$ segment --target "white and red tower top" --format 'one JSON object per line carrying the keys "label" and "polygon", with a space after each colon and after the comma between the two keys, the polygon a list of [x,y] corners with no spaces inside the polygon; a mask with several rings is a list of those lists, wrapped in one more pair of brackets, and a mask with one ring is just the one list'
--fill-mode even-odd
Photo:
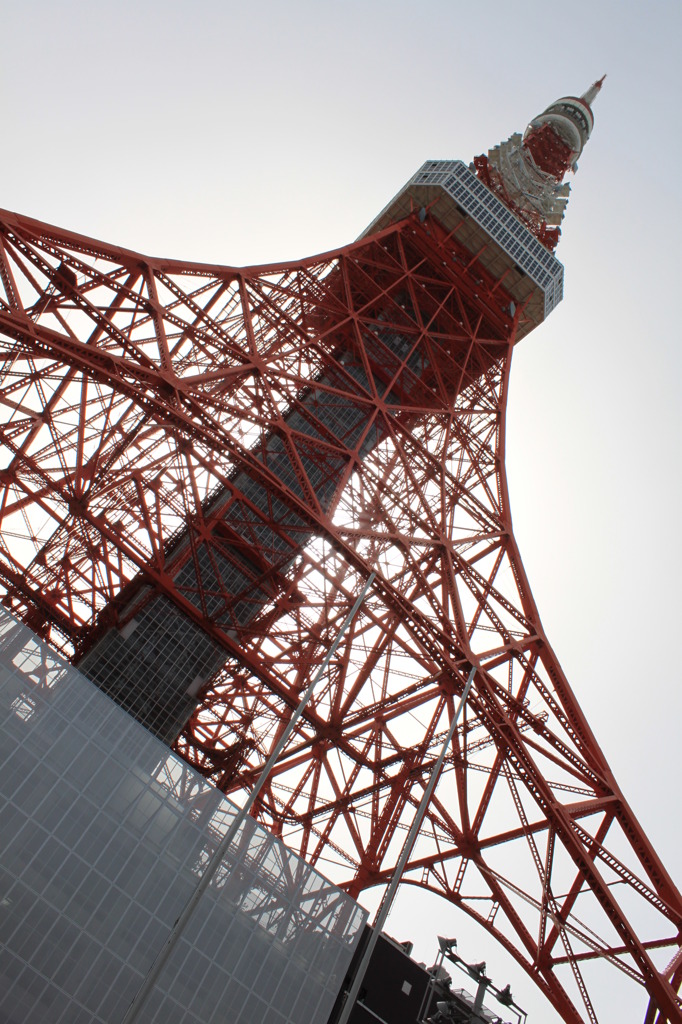
{"label": "white and red tower top", "polygon": [[504,279],[506,291],[512,296],[514,307],[523,309],[516,336],[519,340],[547,317],[563,297],[563,268],[553,251],[557,244],[571,185],[563,180],[568,171],[575,171],[578,159],[592,131],[594,121],[591,106],[603,83],[603,77],[579,97],[568,96],[558,99],[532,120],[524,134],[518,133],[467,165],[461,160],[428,160],[366,229],[362,238],[417,212],[421,220],[431,215],[467,248],[474,259],[498,280]]}
{"label": "white and red tower top", "polygon": [[592,131],[594,120],[592,105],[604,82],[604,75],[580,97],[566,96],[557,100],[531,121],[523,136],[517,134],[484,155],[474,158],[474,168],[477,175],[528,227],[547,248],[555,249],[571,185],[562,183],[566,173],[577,169],[577,161]]}
{"label": "white and red tower top", "polygon": [[576,170],[578,158],[592,131],[594,120],[591,106],[602,86],[606,75],[597,81],[580,97],[563,97],[551,105],[541,114],[532,120],[524,135],[523,144],[531,153],[538,167],[560,181],[569,169]]}

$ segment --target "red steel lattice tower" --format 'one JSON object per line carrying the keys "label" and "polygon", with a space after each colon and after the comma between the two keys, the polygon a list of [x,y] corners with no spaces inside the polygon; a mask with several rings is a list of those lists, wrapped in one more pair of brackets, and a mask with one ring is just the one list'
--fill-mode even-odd
{"label": "red steel lattice tower", "polygon": [[476,668],[474,684],[404,880],[429,889],[468,913],[516,957],[567,1023],[599,1020],[593,965],[647,990],[647,1021],[680,1021],[682,899],[620,791],[542,629],[513,535],[505,475],[505,405],[513,346],[560,302],[564,270],[553,255],[569,187],[561,182],[589,137],[598,82],[584,96],[559,99],[520,134],[466,166],[458,161],[428,162],[356,243],[297,263],[239,269],[148,258],[10,213],[0,213],[1,456],[0,463],[0,573],[4,604],[227,794],[249,788],[370,574],[375,580],[265,789],[256,812],[286,842],[354,895],[387,882],[469,671]]}

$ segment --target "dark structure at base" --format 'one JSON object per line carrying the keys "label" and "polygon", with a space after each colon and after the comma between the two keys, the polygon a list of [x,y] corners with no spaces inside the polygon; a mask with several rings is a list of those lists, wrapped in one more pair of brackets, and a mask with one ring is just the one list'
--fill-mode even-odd
{"label": "dark structure at base", "polygon": [[[469,964],[458,955],[456,941],[438,937],[440,953],[435,964],[428,968],[412,959],[412,942],[400,943],[383,933],[379,937],[355,1005],[349,1019],[349,1024],[526,1024],[526,1013],[514,1002],[509,985],[501,990],[486,976],[486,963]],[[349,989],[371,933],[370,927],[366,926],[362,941],[357,948],[342,989],[327,1024],[338,1024],[344,1007],[344,996]],[[456,985],[457,969],[468,978],[467,984],[474,994]]]}

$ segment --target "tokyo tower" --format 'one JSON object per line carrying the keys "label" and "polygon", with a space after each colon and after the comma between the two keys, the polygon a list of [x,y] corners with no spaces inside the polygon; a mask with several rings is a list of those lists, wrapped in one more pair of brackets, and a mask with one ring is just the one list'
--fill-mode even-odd
{"label": "tokyo tower", "polygon": [[332,252],[286,264],[239,268],[152,258],[0,210],[0,577],[3,604],[220,789],[237,797],[249,790],[368,580],[367,592],[255,807],[260,821],[352,895],[387,884],[471,670],[474,681],[403,881],[439,894],[494,936],[527,972],[567,1024],[602,1021],[600,978],[631,988],[649,1023],[682,1020],[682,897],[625,800],[543,631],[512,529],[505,473],[505,410],[513,349],[562,299],[563,267],[554,255],[570,187],[564,182],[590,136],[599,81],[580,97],[562,97],[517,134],[469,165],[455,160],[428,161],[357,241]]}

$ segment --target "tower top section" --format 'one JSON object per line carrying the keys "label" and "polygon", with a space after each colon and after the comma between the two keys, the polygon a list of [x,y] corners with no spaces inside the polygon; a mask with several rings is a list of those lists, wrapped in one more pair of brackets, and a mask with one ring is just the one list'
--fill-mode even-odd
{"label": "tower top section", "polygon": [[515,134],[486,154],[475,158],[474,167],[477,175],[529,228],[548,249],[556,248],[570,188],[563,180],[568,171],[577,171],[577,161],[592,132],[594,118],[591,106],[599,92],[606,76],[602,76],[581,96],[565,96],[555,101],[531,121],[523,135]]}
{"label": "tower top section", "polygon": [[[533,119],[524,134],[523,143],[532,150],[539,168],[554,176],[559,175],[563,176],[569,168],[575,170],[577,166],[577,161],[591,133],[594,123],[594,118],[591,106],[602,87],[605,75],[579,97],[568,96],[560,98],[548,107],[544,112]],[[557,151],[562,150],[565,154],[564,160],[555,162],[545,160],[542,148],[537,145],[537,140],[547,134],[548,130],[553,134]]]}
{"label": "tower top section", "polygon": [[377,231],[415,211],[435,217],[463,243],[490,273],[504,280],[505,288],[523,312],[516,337],[521,338],[547,316],[563,297],[563,267],[554,255],[571,186],[563,181],[568,172],[577,170],[577,162],[595,124],[591,107],[604,82],[605,75],[580,96],[564,96],[554,102],[532,120],[523,134],[519,133],[475,159],[468,167],[460,161],[447,160],[427,161],[362,235]]}

